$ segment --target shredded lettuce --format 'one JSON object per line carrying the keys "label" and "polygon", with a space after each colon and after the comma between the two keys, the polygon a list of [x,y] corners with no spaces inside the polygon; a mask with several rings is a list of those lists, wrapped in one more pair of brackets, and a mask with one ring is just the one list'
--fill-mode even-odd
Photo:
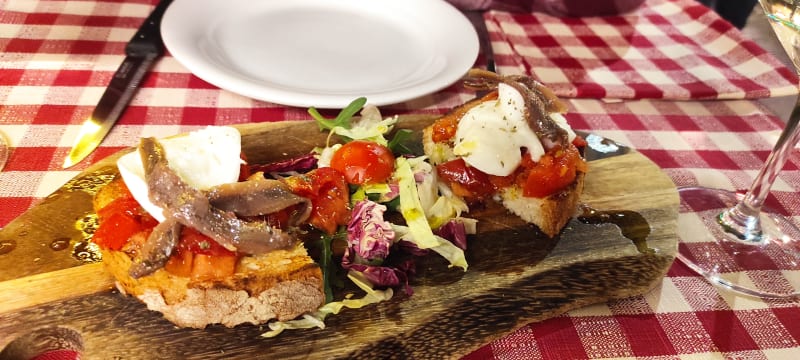
{"label": "shredded lettuce", "polygon": [[[384,135],[391,131],[394,125],[398,120],[398,116],[382,119],[379,111],[377,107],[373,105],[369,105],[365,106],[367,100],[363,96],[354,100],[338,114],[336,118],[332,119],[328,119],[323,116],[313,107],[309,108],[308,112],[314,119],[317,123],[321,131],[329,130],[331,135],[336,134],[342,136],[345,141],[358,140],[365,140],[375,142],[385,146],[389,144]],[[353,116],[361,109],[361,118],[353,121]],[[403,138],[399,138],[395,143],[399,145]]]}
{"label": "shredded lettuce", "polygon": [[417,189],[415,178],[408,159],[401,157],[396,159],[395,177],[398,182],[400,195],[400,211],[407,223],[407,227],[393,226],[396,232],[402,239],[413,243],[421,249],[431,249],[446,258],[452,266],[457,266],[467,270],[467,263],[463,251],[452,243],[434,234],[423,209]]}
{"label": "shredded lettuce", "polygon": [[414,176],[409,161],[405,158],[401,157],[396,159],[395,171],[394,176],[399,185],[400,211],[406,221],[417,246],[423,249],[433,248],[438,245],[431,228],[427,221],[418,193]]}
{"label": "shredded lettuce", "polygon": [[418,193],[421,205],[426,214],[426,217],[432,229],[436,229],[449,221],[449,220],[460,216],[462,212],[469,212],[468,206],[462,198],[456,195],[445,185],[438,181],[438,177],[431,164],[425,161],[419,161],[416,159],[425,159],[421,157],[409,161],[416,180]]}
{"label": "shredded lettuce", "polygon": [[377,121],[370,121],[363,119],[349,128],[340,127],[336,127],[331,130],[332,133],[354,140],[365,140],[374,142],[382,145],[387,146],[388,142],[384,136],[387,133],[392,129],[398,119],[397,116]]}
{"label": "shredded lettuce", "polygon": [[317,311],[312,314],[305,314],[302,318],[288,321],[272,321],[267,324],[270,330],[260,336],[269,338],[275,337],[285,330],[292,329],[305,329],[317,327],[321,329],[325,328],[324,319],[331,314],[338,314],[343,308],[358,309],[368,305],[391,299],[393,295],[393,289],[379,290],[373,289],[372,285],[360,274],[356,272],[350,272],[347,277],[361,289],[367,293],[364,297],[355,299],[351,298],[336,302],[330,302],[320,307]]}
{"label": "shredded lettuce", "polygon": [[[435,246],[425,248],[436,252],[450,262],[450,266],[460,267],[466,272],[468,265],[463,250],[450,241],[437,235],[430,233],[436,243]],[[410,227],[393,224],[392,227],[398,239],[410,242],[414,244],[421,249],[423,249],[415,239]]]}
{"label": "shredded lettuce", "polygon": [[359,201],[367,199],[380,203],[386,203],[397,197],[397,186],[392,184],[382,183],[376,183],[374,184],[364,184],[357,188],[351,195],[350,199],[351,205],[355,205]]}
{"label": "shredded lettuce", "polygon": [[334,154],[338,149],[342,147],[342,144],[334,144],[324,148],[315,148],[314,151],[318,154],[317,167],[330,167],[330,163],[332,158]]}

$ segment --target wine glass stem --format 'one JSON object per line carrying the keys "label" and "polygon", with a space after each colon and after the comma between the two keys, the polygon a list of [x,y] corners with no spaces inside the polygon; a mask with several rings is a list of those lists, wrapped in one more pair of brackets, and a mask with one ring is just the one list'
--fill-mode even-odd
{"label": "wine glass stem", "polygon": [[720,214],[719,222],[727,231],[743,241],[758,243],[763,241],[759,214],[772,185],[783,167],[800,138],[800,132],[797,131],[800,120],[800,96],[797,101],[788,121],[778,140],[768,158],[741,201],[734,207]]}

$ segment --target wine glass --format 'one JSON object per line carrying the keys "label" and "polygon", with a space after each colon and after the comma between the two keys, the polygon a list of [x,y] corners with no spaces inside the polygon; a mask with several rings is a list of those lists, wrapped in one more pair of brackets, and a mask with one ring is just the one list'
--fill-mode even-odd
{"label": "wine glass", "polygon": [[[800,120],[800,97],[789,119],[770,155],[745,194],[704,187],[682,187],[678,189],[681,201],[678,225],[681,240],[677,257],[688,266],[714,283],[737,292],[764,298],[795,298],[800,296],[800,231],[791,218],[763,205],[776,178],[800,138],[798,127]],[[800,75],[800,0],[759,0],[778,39],[794,64],[796,70]]]}
{"label": "wine glass", "polygon": [[5,136],[4,133],[0,131],[0,171],[2,171],[8,159],[10,152],[9,146]]}

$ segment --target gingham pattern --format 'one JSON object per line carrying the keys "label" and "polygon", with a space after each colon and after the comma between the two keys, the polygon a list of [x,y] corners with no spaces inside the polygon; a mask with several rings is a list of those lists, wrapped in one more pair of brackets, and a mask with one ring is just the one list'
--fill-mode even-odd
{"label": "gingham pattern", "polygon": [[[642,358],[666,359],[691,358],[796,359],[800,352],[800,301],[764,300],[733,295],[711,285],[676,260],[659,287],[644,295],[582,308],[539,323],[529,324],[511,335],[487,345],[470,355],[465,359],[503,359]],[[612,103],[586,99],[570,101],[571,110],[567,118],[574,127],[591,131],[632,146],[658,164],[678,186],[697,185],[734,190],[746,189],[763,163],[780,133],[783,124],[754,102],[743,100],[704,102],[679,102],[646,100]],[[779,209],[800,224],[800,156],[795,152],[780,175],[767,202],[768,206]],[[795,284],[800,281],[800,274],[792,274]]]}
{"label": "gingham pattern", "polygon": [[582,18],[557,18],[544,13],[522,14],[493,11],[486,16],[490,28],[498,71],[502,73],[531,73],[551,87],[558,95],[566,97],[636,99],[644,98],[663,99],[734,99],[789,95],[796,93],[798,80],[794,71],[784,68],[774,71],[780,64],[773,56],[751,41],[743,38],[740,32],[709,9],[692,0],[648,0],[645,6],[621,16]]}
{"label": "gingham pattern", "polygon": [[[90,163],[137,142],[140,136],[166,136],[213,124],[309,119],[305,110],[250,100],[218,89],[191,75],[169,55],[160,60],[129,108],[102,146],[86,160],[68,171],[60,168],[82,120],[89,115],[121,58],[124,45],[152,7],[153,0],[117,2],[71,1],[0,1],[0,127],[14,147],[10,161],[0,175],[0,226],[4,225],[78,173]],[[800,302],[749,299],[721,291],[676,262],[658,288],[644,295],[582,308],[543,322],[531,324],[474,352],[467,359],[599,358],[644,358],[657,359],[702,358],[795,359],[800,351]],[[765,159],[783,124],[750,100],[704,101],[669,101],[648,99],[612,103],[589,99],[571,99],[568,120],[576,129],[588,130],[632,146],[657,163],[679,185],[697,184],[730,189],[745,189]],[[774,187],[768,203],[799,219],[800,156],[795,152]],[[441,113],[474,95],[455,86],[408,103],[383,108],[390,113],[420,112]],[[499,64],[508,64],[512,56],[508,42],[498,41],[500,35],[515,42],[514,37],[498,34],[496,23],[494,28],[495,50],[500,50]],[[506,16],[523,25],[541,21],[543,14],[491,14],[492,19]],[[774,96],[783,85],[758,81]],[[779,67],[763,76],[781,77],[790,70]],[[558,23],[547,24],[543,28],[565,30]],[[654,8],[680,3],[653,2]],[[753,45],[739,42],[732,51]],[[726,36],[739,38],[739,34],[727,30]],[[670,33],[669,22],[658,28]],[[757,86],[744,92],[765,91]],[[529,28],[531,36],[543,32]]]}

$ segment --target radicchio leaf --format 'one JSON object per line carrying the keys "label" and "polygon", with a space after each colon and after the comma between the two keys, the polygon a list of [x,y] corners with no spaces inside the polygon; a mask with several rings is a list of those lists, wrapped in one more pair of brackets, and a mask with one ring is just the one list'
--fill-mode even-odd
{"label": "radicchio leaf", "polygon": [[294,172],[305,173],[317,167],[317,160],[313,153],[306,154],[284,160],[266,164],[259,164],[251,165],[250,169],[252,173],[261,172],[265,174],[276,173]]}
{"label": "radicchio leaf", "polygon": [[450,241],[462,250],[466,250],[467,244],[467,235],[465,226],[463,223],[453,219],[451,219],[446,223],[441,226],[434,231],[435,234],[441,237]]}
{"label": "radicchio leaf", "polygon": [[360,264],[351,264],[349,270],[360,272],[371,284],[377,288],[398,288],[402,286],[406,294],[411,297],[413,290],[409,284],[409,278],[415,274],[415,269],[412,261],[405,261],[398,267],[394,267],[376,266]]}
{"label": "radicchio leaf", "polygon": [[384,220],[383,215],[387,208],[383,205],[369,200],[362,200],[355,204],[347,230],[347,239],[348,245],[345,251],[342,263],[343,267],[352,264],[379,264],[388,256],[390,248],[394,241],[395,235],[390,223]]}

